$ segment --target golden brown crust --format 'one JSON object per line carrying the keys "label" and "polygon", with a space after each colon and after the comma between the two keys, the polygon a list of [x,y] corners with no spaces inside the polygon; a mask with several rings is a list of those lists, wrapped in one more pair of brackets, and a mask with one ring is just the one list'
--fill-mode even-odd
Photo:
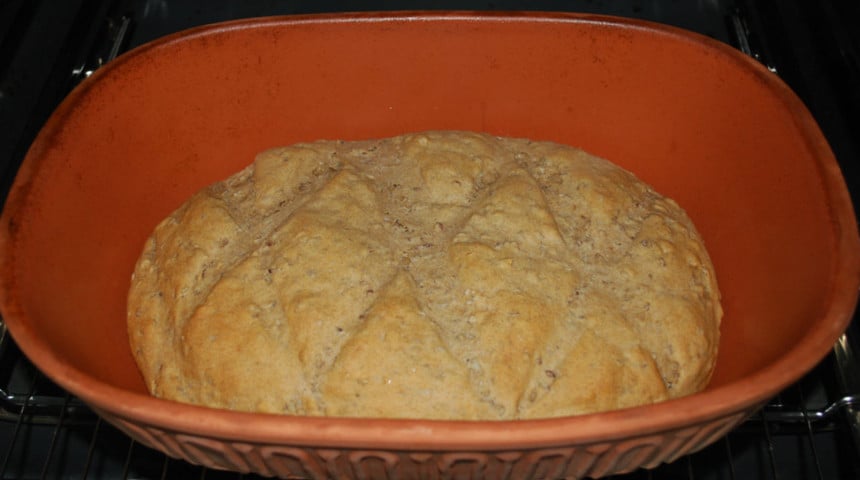
{"label": "golden brown crust", "polygon": [[129,296],[128,326],[131,346],[150,392],[163,398],[237,410],[306,415],[464,419],[502,419],[552,417],[621,408],[689,394],[704,388],[714,367],[722,312],[713,267],[693,225],[681,209],[624,170],[572,147],[464,132],[425,132],[380,140],[357,142],[324,141],[265,151],[245,170],[196,194],[154,230],[137,264]]}

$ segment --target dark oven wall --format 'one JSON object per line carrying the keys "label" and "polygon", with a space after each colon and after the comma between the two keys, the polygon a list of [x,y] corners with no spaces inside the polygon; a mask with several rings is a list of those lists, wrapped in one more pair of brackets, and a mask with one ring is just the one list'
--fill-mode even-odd
{"label": "dark oven wall", "polygon": [[[195,2],[167,0],[1,0],[0,5],[0,185],[4,195],[36,133],[59,102],[82,79],[115,56],[155,38],[201,24],[246,17],[365,10],[451,9],[463,10],[555,10],[611,14],[655,21],[693,30],[729,44],[753,56],[780,75],[800,95],[823,129],[842,167],[856,205],[859,196],[860,142],[860,38],[855,27],[860,21],[860,3],[848,0],[727,0],[650,1],[622,0],[538,1],[417,1],[301,2],[268,0]],[[622,478],[771,479],[860,479],[858,428],[860,381],[857,371],[857,319],[847,334],[826,360],[802,380],[777,397],[759,414],[709,448],[650,472],[637,472]],[[135,443],[96,417],[87,407],[48,381],[23,357],[0,324],[0,478],[251,478],[230,473],[207,471],[164,456]]]}

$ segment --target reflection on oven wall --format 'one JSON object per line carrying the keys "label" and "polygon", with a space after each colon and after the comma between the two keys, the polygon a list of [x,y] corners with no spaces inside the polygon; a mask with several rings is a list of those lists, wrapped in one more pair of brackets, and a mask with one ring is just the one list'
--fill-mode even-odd
{"label": "reflection on oven wall", "polygon": [[[860,131],[860,47],[860,1],[753,0],[625,1],[435,1],[296,2],[271,0],[194,2],[173,0],[4,0],[0,6],[0,162],[3,196],[34,135],[57,104],[78,82],[118,55],[155,38],[202,24],[245,17],[361,10],[447,9],[478,10],[566,10],[634,17],[690,29],[732,45],[759,60],[789,83],[812,111],[830,141],[857,205],[860,152],[856,132]],[[857,320],[829,357],[808,376],[772,400],[764,410],[714,446],[651,472],[638,472],[622,478],[687,478],[860,479],[860,455],[856,441],[858,398]],[[0,478],[251,478],[229,473],[205,471],[142,447],[101,421],[78,400],[67,395],[32,367],[0,326]]]}
{"label": "reflection on oven wall", "polygon": [[153,17],[160,18],[164,18],[168,16],[168,0],[147,0],[143,7],[142,18],[149,18]]}

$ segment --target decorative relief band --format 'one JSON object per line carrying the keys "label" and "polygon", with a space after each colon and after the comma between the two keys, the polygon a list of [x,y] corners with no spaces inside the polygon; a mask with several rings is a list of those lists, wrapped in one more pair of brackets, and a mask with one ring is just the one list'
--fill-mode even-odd
{"label": "decorative relief band", "polygon": [[328,449],[292,446],[268,445],[228,441],[162,430],[156,427],[139,425],[113,416],[106,412],[98,412],[108,421],[141,443],[161,451],[170,456],[208,467],[280,478],[320,480],[338,478],[361,480],[392,479],[438,480],[451,479],[542,479],[599,477],[630,472],[639,468],[652,468],[703,448],[722,437],[756,410],[751,409],[699,425],[620,441],[577,446],[516,451],[484,452],[419,452],[351,449]]}

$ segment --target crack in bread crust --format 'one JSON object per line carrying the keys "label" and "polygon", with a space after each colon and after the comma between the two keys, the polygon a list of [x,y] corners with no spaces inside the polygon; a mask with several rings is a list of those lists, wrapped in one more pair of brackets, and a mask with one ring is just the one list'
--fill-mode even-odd
{"label": "crack in bread crust", "polygon": [[137,263],[128,299],[129,340],[149,391],[160,397],[219,408],[289,414],[403,418],[476,419],[542,418],[622,408],[690,394],[705,387],[714,368],[722,310],[713,267],[696,229],[681,208],[617,166],[570,146],[468,132],[433,131],[359,142],[321,141],[266,150],[246,169],[199,192],[156,228]]}

